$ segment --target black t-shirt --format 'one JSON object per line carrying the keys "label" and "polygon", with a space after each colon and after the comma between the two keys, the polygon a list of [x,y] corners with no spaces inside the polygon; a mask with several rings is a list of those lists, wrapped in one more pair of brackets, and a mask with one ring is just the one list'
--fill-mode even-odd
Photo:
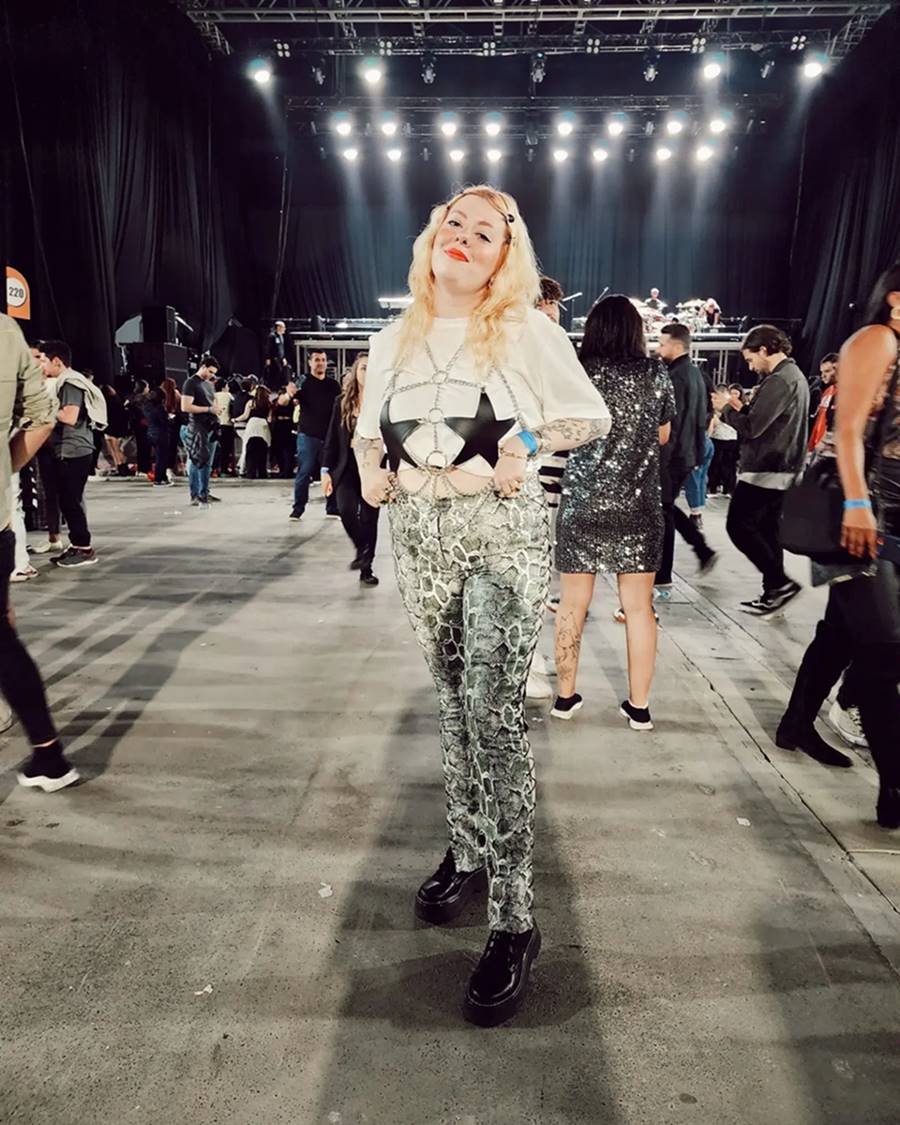
{"label": "black t-shirt", "polygon": [[[193,399],[194,405],[211,407],[214,403],[214,390],[212,384],[196,375],[192,375],[187,379],[182,388],[182,394]],[[187,415],[190,422],[199,425],[212,426],[215,417],[211,414],[196,414],[192,413]]]}
{"label": "black t-shirt", "polygon": [[300,407],[299,433],[321,440],[326,438],[334,401],[340,393],[340,388],[335,380],[327,376],[321,380],[309,375],[305,379],[297,394]]}

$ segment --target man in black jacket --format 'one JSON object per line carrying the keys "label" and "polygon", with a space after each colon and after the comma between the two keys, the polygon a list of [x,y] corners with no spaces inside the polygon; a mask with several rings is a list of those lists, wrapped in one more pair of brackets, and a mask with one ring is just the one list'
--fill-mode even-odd
{"label": "man in black jacket", "polygon": [[783,496],[795,481],[805,462],[809,408],[809,387],[801,370],[790,358],[792,343],[786,333],[769,324],[753,327],[743,340],[741,351],[749,367],[763,379],[750,406],[741,408],[724,394],[715,394],[713,402],[725,423],[736,429],[741,440],[738,482],[728,511],[727,530],[732,542],[761,571],[763,586],[762,595],[740,605],[744,611],[762,616],[776,612],[800,592],[801,586],[786,576],[779,534]]}
{"label": "man in black jacket", "polygon": [[675,393],[676,411],[669,442],[661,448],[661,470],[662,502],[665,525],[662,563],[655,582],[658,592],[667,591],[672,585],[675,531],[692,547],[700,564],[701,573],[707,573],[717,561],[717,555],[708,545],[702,532],[675,502],[692,471],[704,460],[708,402],[707,387],[701,372],[690,360],[691,333],[685,325],[669,324],[662,328],[656,353],[666,362]]}
{"label": "man in black jacket", "polygon": [[277,320],[267,339],[265,363],[265,372],[264,381],[270,390],[280,390],[290,381],[292,373],[287,353],[287,347],[286,326],[284,321]]}

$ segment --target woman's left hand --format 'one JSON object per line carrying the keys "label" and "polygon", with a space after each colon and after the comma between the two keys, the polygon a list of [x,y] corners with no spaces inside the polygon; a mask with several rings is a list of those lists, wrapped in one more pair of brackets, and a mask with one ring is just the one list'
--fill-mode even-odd
{"label": "woman's left hand", "polygon": [[524,443],[515,435],[500,448],[497,465],[494,474],[494,487],[502,498],[512,498],[518,495],[524,481],[527,459],[527,450]]}

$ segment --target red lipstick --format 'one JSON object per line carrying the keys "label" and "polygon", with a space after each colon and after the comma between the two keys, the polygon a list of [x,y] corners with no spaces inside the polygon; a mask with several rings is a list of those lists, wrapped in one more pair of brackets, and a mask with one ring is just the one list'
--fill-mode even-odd
{"label": "red lipstick", "polygon": [[451,247],[445,251],[447,255],[456,260],[464,262],[468,262],[469,260],[465,253],[461,250],[455,247]]}

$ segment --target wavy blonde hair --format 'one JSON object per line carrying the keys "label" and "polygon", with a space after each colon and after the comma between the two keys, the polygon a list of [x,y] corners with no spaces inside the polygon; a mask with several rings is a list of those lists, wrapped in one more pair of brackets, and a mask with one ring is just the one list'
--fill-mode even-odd
{"label": "wavy blonde hair", "polygon": [[505,358],[506,340],[504,321],[508,316],[523,320],[527,310],[535,305],[540,293],[540,277],[534,249],[526,226],[513,197],[489,185],[475,185],[466,188],[432,209],[428,223],[415,240],[408,282],[413,301],[402,318],[395,364],[399,366],[429,333],[435,316],[434,277],[431,266],[433,247],[437,234],[453,207],[466,196],[479,196],[504,217],[507,233],[505,250],[480,302],[471,315],[466,339],[479,369],[501,364]]}
{"label": "wavy blonde hair", "polygon": [[340,398],[340,411],[342,423],[351,433],[355,430],[356,419],[359,413],[362,395],[358,374],[361,362],[368,359],[368,351],[357,354],[352,366],[343,381],[342,390]]}

